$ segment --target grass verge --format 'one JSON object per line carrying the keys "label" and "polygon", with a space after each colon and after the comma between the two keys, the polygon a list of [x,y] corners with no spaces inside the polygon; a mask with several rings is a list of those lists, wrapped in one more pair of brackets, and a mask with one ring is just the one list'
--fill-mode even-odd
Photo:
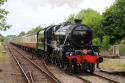
{"label": "grass verge", "polygon": [[5,55],[5,53],[3,53],[4,49],[3,45],[4,44],[0,43],[0,63],[3,63],[7,61],[7,59]]}
{"label": "grass verge", "polygon": [[4,74],[3,73],[4,69],[2,69],[4,65],[8,62],[7,57],[8,56],[5,56],[4,50],[5,52],[3,45],[4,44],[0,42],[0,79],[2,80],[4,78]]}
{"label": "grass verge", "polygon": [[100,67],[105,70],[114,71],[125,71],[125,59],[110,59],[104,58],[104,62],[100,64]]}

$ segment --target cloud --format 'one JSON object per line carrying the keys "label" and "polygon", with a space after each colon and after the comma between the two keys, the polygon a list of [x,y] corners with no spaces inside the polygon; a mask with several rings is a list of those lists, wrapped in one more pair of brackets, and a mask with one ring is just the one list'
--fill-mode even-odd
{"label": "cloud", "polygon": [[[12,1],[14,0],[10,0],[4,5],[4,9],[5,8],[10,11],[9,15],[8,16],[8,23],[12,25],[13,25],[11,29],[10,29],[5,32],[0,32],[1,33],[5,35],[14,34],[18,34],[22,31],[27,31],[31,29],[36,26],[41,25],[43,27],[49,26],[51,24],[57,24],[64,21],[68,16],[69,15],[72,13],[74,13],[74,11],[70,11],[72,10],[68,7],[70,6],[65,5],[57,7],[54,7],[54,9],[51,5],[45,4],[47,5],[40,6],[39,2],[33,2],[36,0],[31,0],[29,4],[27,1],[27,3],[22,0],[18,0]],[[38,3],[39,5],[39,6],[37,5]],[[24,0],[26,1],[28,0]]]}
{"label": "cloud", "polygon": [[9,14],[7,18],[8,18],[8,23],[14,26],[6,32],[2,32],[0,31],[3,35],[8,35],[13,34],[17,35],[22,31],[27,31],[36,26],[41,25],[43,27],[49,26],[49,25],[53,24],[57,24],[61,22],[65,21],[70,14],[77,14],[80,10],[90,8],[94,9],[101,13],[105,10],[105,7],[107,7],[111,5],[115,0],[9,0],[2,6],[6,9],[9,10],[10,13]]}
{"label": "cloud", "polygon": [[61,6],[66,4],[71,7],[76,7],[84,0],[45,0],[47,3],[58,6]]}
{"label": "cloud", "polygon": [[104,13],[106,8],[111,6],[115,1],[116,0],[84,0],[84,2],[78,7],[81,8],[85,9],[89,8],[93,9],[101,13],[102,15],[103,11]]}
{"label": "cloud", "polygon": [[65,5],[67,5],[72,8],[77,8],[80,3],[84,1],[85,0],[23,0],[21,1],[26,2],[24,3],[35,8],[41,6],[47,5],[51,5],[53,7],[57,7]]}

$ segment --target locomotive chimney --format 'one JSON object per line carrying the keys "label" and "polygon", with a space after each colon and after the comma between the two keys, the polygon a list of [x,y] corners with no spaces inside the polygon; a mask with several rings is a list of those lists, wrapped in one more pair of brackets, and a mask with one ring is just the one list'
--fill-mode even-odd
{"label": "locomotive chimney", "polygon": [[80,19],[75,19],[74,22],[77,24],[79,24],[83,21]]}

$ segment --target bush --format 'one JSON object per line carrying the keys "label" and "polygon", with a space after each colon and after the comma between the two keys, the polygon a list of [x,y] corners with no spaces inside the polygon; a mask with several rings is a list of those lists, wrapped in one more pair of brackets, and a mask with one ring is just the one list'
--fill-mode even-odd
{"label": "bush", "polygon": [[106,50],[110,49],[110,37],[108,36],[103,36],[102,45],[101,45],[103,50]]}
{"label": "bush", "polygon": [[108,50],[108,51],[112,53],[113,49],[113,46],[110,46]]}
{"label": "bush", "polygon": [[94,38],[93,41],[93,45],[101,45],[100,39],[98,38]]}
{"label": "bush", "polygon": [[121,54],[122,56],[125,55],[125,40],[122,40],[119,45],[120,56]]}
{"label": "bush", "polygon": [[125,44],[125,40],[123,40],[119,43],[121,44]]}

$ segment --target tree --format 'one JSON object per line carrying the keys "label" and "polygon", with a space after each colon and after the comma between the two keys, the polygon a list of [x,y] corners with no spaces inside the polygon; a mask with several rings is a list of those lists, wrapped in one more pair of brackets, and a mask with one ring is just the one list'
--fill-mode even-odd
{"label": "tree", "polygon": [[93,45],[97,45],[101,46],[101,42],[99,38],[95,38],[92,40],[93,44]]}
{"label": "tree", "polygon": [[104,32],[102,26],[103,16],[99,14],[101,13],[98,13],[98,12],[94,10],[89,8],[90,9],[82,10],[76,15],[73,15],[73,14],[68,17],[67,21],[73,23],[74,23],[75,16],[78,17],[80,17],[82,21],[82,23],[87,25],[94,30],[95,33],[94,34],[95,37],[99,37],[101,40],[104,35]]}
{"label": "tree", "polygon": [[111,7],[106,10],[107,11],[103,13],[104,20],[103,21],[102,26],[103,24],[105,34],[110,36],[110,39],[112,44],[119,40],[123,39],[124,37],[125,39],[125,1],[123,0],[116,0],[116,1]]}
{"label": "tree", "polygon": [[124,56],[125,54],[125,40],[124,39],[122,40],[121,41],[119,45],[120,49],[119,47],[120,55]]}
{"label": "tree", "polygon": [[74,23],[75,15],[72,14],[68,17],[67,22]]}
{"label": "tree", "polygon": [[28,31],[27,34],[28,34],[40,31],[42,28],[40,25],[34,28],[31,29],[33,30]]}
{"label": "tree", "polygon": [[108,50],[110,47],[110,37],[108,36],[103,36],[102,47],[103,50]]}
{"label": "tree", "polygon": [[78,15],[80,18],[81,16],[82,22],[82,23],[87,25],[94,30],[95,34],[94,32],[95,36],[96,37],[102,38],[102,37],[104,34],[102,26],[102,22],[103,18],[100,14],[99,12],[98,14],[98,12],[94,10],[89,8],[90,9],[82,10],[80,11]]}
{"label": "tree", "polygon": [[27,33],[24,32],[20,32],[19,36],[23,36]]}
{"label": "tree", "polygon": [[4,42],[8,43],[13,41],[13,39],[14,39],[18,36],[14,35],[9,35],[5,37],[5,41]]}
{"label": "tree", "polygon": [[[11,25],[8,25],[6,21],[7,17],[7,15],[9,12],[4,9],[0,8],[0,30],[1,30],[5,31],[11,27]],[[4,4],[4,2],[8,1],[6,0],[0,0],[0,6]]]}
{"label": "tree", "polygon": [[3,42],[4,40],[4,36],[0,34],[0,42]]}

